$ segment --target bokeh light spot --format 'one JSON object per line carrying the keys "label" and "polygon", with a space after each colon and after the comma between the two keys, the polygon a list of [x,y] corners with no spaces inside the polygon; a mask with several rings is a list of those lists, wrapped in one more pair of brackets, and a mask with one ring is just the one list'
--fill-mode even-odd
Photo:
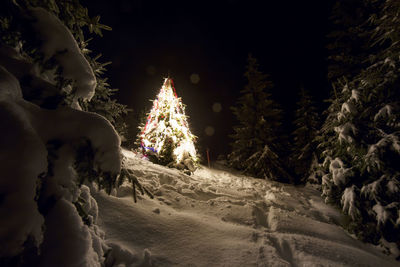
{"label": "bokeh light spot", "polygon": [[217,102],[215,102],[212,106],[212,108],[213,112],[217,113],[221,112],[222,108],[222,107],[221,103]]}
{"label": "bokeh light spot", "polygon": [[207,126],[205,129],[205,131],[206,135],[211,136],[213,136],[215,132],[215,129],[211,126]]}
{"label": "bokeh light spot", "polygon": [[195,73],[194,73],[190,75],[190,79],[191,83],[195,84],[199,83],[200,79],[200,78],[199,74]]}

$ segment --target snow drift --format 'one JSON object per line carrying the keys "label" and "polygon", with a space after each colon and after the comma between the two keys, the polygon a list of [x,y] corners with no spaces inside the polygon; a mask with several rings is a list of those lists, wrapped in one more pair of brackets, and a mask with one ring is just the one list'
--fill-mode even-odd
{"label": "snow drift", "polygon": [[100,191],[94,194],[99,206],[99,225],[105,232],[108,245],[113,247],[115,265],[120,264],[127,266],[379,266],[396,266],[398,262],[380,252],[380,248],[360,242],[347,233],[341,226],[345,218],[339,211],[323,203],[318,191],[310,187],[297,187],[235,174],[221,165],[217,165],[218,169],[209,169],[202,166],[190,177],[176,170],[153,164],[124,149],[124,165],[134,173],[142,183],[154,193],[155,199],[140,197],[138,204],[133,204],[131,186],[124,183],[111,197]]}

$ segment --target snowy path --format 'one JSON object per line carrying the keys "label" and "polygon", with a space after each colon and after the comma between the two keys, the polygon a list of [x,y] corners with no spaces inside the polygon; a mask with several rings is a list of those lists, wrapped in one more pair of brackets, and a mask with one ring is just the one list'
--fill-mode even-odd
{"label": "snowy path", "polygon": [[337,210],[324,204],[317,191],[311,188],[296,187],[233,174],[225,170],[210,170],[204,167],[196,171],[195,175],[188,176],[176,170],[165,168],[137,158],[133,153],[123,151],[128,158],[126,164],[155,195],[154,200],[147,197],[140,198],[137,204],[133,204],[130,185],[124,184],[116,193],[117,198],[101,193],[94,194],[99,206],[100,227],[106,232],[106,240],[133,253],[126,253],[125,261],[130,262],[132,266],[144,265],[163,266],[396,266],[398,263],[385,256],[372,246],[353,239],[339,225],[343,218]]}

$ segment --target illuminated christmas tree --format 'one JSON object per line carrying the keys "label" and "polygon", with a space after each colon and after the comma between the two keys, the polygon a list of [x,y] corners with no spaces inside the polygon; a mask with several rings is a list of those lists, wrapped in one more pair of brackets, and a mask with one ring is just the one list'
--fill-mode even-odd
{"label": "illuminated christmas tree", "polygon": [[182,103],[181,98],[178,98],[171,78],[165,78],[164,83],[157,97],[153,102],[153,106],[149,114],[146,122],[139,136],[141,146],[145,155],[155,162],[160,164],[173,166],[184,169],[194,170],[194,164],[198,160],[194,142],[196,138],[190,131],[185,113],[185,107]]}

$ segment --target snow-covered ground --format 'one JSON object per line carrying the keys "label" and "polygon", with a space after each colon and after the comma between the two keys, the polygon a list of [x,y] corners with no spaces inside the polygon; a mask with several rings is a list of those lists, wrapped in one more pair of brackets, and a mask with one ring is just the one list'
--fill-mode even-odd
{"label": "snow-covered ground", "polygon": [[142,159],[131,152],[124,150],[125,164],[154,195],[154,199],[139,196],[138,204],[133,204],[131,184],[124,184],[110,197],[103,192],[93,193],[99,207],[99,225],[105,231],[108,244],[113,248],[113,257],[109,257],[109,264],[133,266],[398,266],[398,262],[385,255],[376,247],[358,241],[345,232],[340,226],[344,218],[339,211],[323,203],[319,192],[313,188],[292,186],[244,176],[225,168],[221,165],[211,169],[202,166],[191,177],[176,170],[157,165]]}

